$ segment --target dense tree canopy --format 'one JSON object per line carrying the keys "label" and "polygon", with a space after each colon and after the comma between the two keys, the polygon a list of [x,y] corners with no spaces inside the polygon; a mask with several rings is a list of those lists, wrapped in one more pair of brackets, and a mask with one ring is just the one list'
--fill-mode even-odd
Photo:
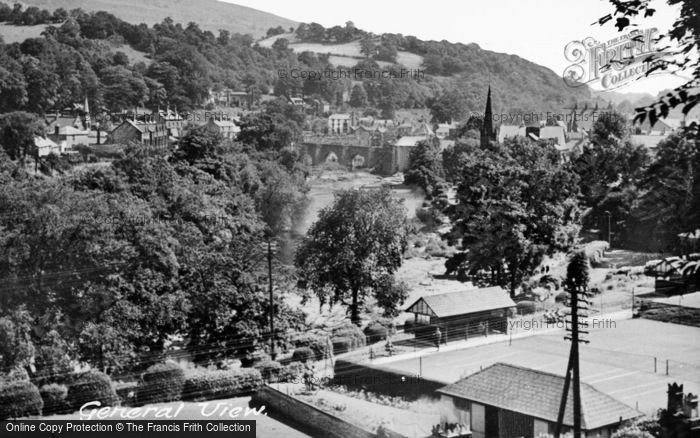
{"label": "dense tree canopy", "polygon": [[578,178],[569,165],[563,163],[558,152],[551,146],[518,140],[502,145],[496,145],[494,150],[473,149],[462,170],[462,178],[458,188],[458,203],[449,211],[455,223],[451,238],[459,237],[466,253],[454,256],[463,266],[451,265],[453,269],[463,269],[472,274],[477,274],[481,271],[489,276],[489,282],[506,286],[514,293],[522,280],[531,274],[540,263],[545,255],[558,251],[566,251],[575,243],[579,228],[579,213],[576,198],[578,194]]}
{"label": "dense tree canopy", "polygon": [[[373,294],[389,311],[401,305],[405,296],[392,289],[393,275],[402,263],[402,257],[407,245],[407,219],[402,203],[392,197],[390,190],[384,188],[379,190],[353,190],[338,192],[332,205],[322,210],[317,221],[312,226],[298,248],[295,263],[297,267],[301,286],[313,290],[322,303],[341,303],[348,306],[353,322],[359,322],[360,307],[369,294]],[[394,297],[387,299],[387,294]]]}
{"label": "dense tree canopy", "polygon": [[[197,361],[209,362],[225,356],[246,354],[266,337],[270,306],[260,254],[266,231],[278,234],[283,227],[275,224],[271,211],[282,217],[304,196],[303,180],[297,165],[282,164],[280,154],[244,153],[242,147],[222,142],[212,133],[195,131],[184,137],[188,146],[172,157],[149,156],[135,149],[109,166],[88,167],[71,175],[47,180],[23,174],[3,153],[0,162],[0,276],[5,279],[0,295],[0,331],[5,334],[0,350],[0,362],[7,367],[37,363],[36,373],[50,373],[58,364],[41,358],[65,347],[66,354],[110,372],[121,373],[160,360],[174,339],[180,339]],[[304,320],[279,297],[277,323],[282,332]],[[280,282],[285,281],[283,272],[277,273]]]}

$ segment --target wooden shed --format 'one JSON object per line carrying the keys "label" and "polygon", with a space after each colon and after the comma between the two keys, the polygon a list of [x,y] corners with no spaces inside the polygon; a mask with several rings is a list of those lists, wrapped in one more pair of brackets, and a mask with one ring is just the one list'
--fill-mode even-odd
{"label": "wooden shed", "polygon": [[516,306],[506,291],[500,287],[466,289],[461,291],[425,296],[420,298],[405,310],[415,315],[415,329],[416,337],[428,340],[438,326],[442,334],[442,341],[455,340],[490,333],[507,333],[508,309]]}

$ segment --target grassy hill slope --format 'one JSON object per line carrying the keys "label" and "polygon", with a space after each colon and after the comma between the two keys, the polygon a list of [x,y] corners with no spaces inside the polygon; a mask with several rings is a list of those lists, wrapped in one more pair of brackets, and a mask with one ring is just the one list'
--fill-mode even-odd
{"label": "grassy hill slope", "polygon": [[203,30],[209,30],[217,34],[220,29],[246,34],[250,34],[255,37],[262,37],[270,27],[282,26],[286,29],[298,23],[269,13],[246,7],[214,0],[51,0],[24,0],[20,3],[47,9],[52,11],[60,7],[68,10],[76,8],[81,8],[86,11],[107,11],[128,22],[135,24],[145,23],[149,24],[160,23],[165,17],[170,17],[176,22],[180,22],[184,25],[190,22],[196,22]]}

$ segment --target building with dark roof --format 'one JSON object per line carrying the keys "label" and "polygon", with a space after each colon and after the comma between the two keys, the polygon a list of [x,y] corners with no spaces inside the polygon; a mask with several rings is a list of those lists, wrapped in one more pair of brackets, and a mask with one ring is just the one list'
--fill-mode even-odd
{"label": "building with dark roof", "polygon": [[485,334],[489,332],[507,333],[507,327],[508,309],[516,306],[506,291],[499,286],[486,288],[470,289],[433,295],[423,296],[406,309],[406,312],[414,313],[416,326],[416,337],[427,339],[439,328],[444,342],[451,339],[464,339],[469,336]]}
{"label": "building with dark roof", "polygon": [[[474,438],[492,438],[540,437],[554,435],[565,380],[563,376],[503,363],[497,363],[454,383],[437,390],[441,397],[441,403],[445,410],[457,417],[459,423],[470,426]],[[591,386],[581,382],[581,425],[586,437],[608,438],[623,422],[643,416],[640,412]],[[573,429],[573,391],[570,390],[563,421],[563,434]]]}

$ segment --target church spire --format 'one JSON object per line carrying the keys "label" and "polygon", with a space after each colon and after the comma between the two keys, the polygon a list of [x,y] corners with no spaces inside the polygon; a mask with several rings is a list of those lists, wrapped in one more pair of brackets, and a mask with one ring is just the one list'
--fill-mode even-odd
{"label": "church spire", "polygon": [[491,88],[489,84],[483,123],[481,133],[481,147],[487,146],[490,142],[495,140],[494,130],[493,125],[493,117],[491,95]]}

